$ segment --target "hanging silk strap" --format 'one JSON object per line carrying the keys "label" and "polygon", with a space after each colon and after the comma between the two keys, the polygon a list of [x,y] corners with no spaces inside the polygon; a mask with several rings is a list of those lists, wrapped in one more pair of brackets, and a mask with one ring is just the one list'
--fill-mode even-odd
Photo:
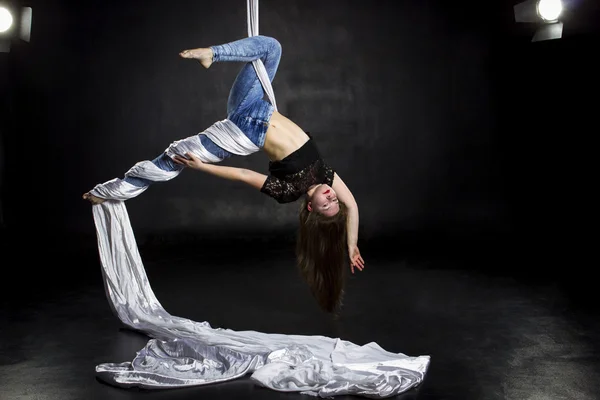
{"label": "hanging silk strap", "polygon": [[[263,63],[259,58],[252,63],[263,88],[275,110],[277,111],[277,107],[274,92],[270,80]],[[247,0],[247,16],[248,36],[250,37],[259,35],[259,15],[258,0]]]}

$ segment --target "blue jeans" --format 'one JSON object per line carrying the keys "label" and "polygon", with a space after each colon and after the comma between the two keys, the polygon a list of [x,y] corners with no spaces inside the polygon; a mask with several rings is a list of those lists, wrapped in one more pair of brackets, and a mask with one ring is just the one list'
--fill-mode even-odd
{"label": "blue jeans", "polygon": [[[265,95],[264,91],[252,64],[254,60],[261,59],[264,65],[270,80],[273,81],[281,58],[281,46],[277,40],[270,37],[259,35],[220,45],[210,46],[213,52],[213,63],[236,61],[245,63],[235,80],[229,94],[227,106],[227,118],[235,124],[259,148],[263,147],[268,126],[274,107],[269,101],[262,99]],[[205,135],[199,133],[201,142],[208,151],[222,159],[229,158],[232,154],[215,144]],[[152,160],[157,167],[167,171],[182,170],[184,167],[173,162],[171,158],[164,153]],[[138,187],[151,185],[151,181],[141,178],[125,177],[124,180]]]}

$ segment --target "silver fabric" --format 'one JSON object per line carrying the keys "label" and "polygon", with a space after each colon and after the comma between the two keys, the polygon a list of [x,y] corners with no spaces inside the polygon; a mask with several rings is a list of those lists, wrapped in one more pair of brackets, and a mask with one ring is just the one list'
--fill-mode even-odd
{"label": "silver fabric", "polygon": [[90,192],[92,195],[105,199],[121,200],[126,200],[137,196],[145,191],[148,187],[138,187],[127,182],[118,177],[101,184],[96,185]]}
{"label": "silver fabric", "polygon": [[347,394],[361,395],[372,398],[384,398],[402,393],[422,382],[430,362],[430,356],[410,357],[404,354],[387,352],[374,342],[362,346],[337,338],[318,336],[271,334],[254,331],[237,331],[221,328],[212,328],[208,321],[198,322],[171,315],[162,306],[152,291],[138,250],[124,202],[120,201],[107,201],[93,208],[106,291],[112,310],[125,325],[152,338],[131,362],[103,363],[96,367],[97,377],[109,383],[120,387],[162,388],[192,386],[221,382],[238,378],[248,374],[257,384],[274,390],[297,392],[325,397]]}
{"label": "silver fabric", "polygon": [[184,156],[186,153],[190,153],[200,158],[203,162],[210,163],[214,163],[222,161],[222,159],[213,154],[205,148],[201,143],[200,137],[199,135],[195,135],[182,140],[175,141],[164,151],[168,156],[172,158],[176,155]]}
{"label": "silver fabric", "polygon": [[203,133],[216,144],[222,148],[226,149],[230,153],[244,156],[259,151],[259,149],[234,123],[227,119],[216,122],[208,129]]}

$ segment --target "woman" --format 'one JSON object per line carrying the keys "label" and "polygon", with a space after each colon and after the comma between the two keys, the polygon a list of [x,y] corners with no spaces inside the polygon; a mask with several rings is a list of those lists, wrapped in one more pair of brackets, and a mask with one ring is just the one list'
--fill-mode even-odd
{"label": "woman", "polygon": [[[272,82],[280,61],[281,47],[278,41],[273,38],[264,36],[253,36],[225,44],[182,51],[180,57],[197,60],[207,69],[215,62],[239,61],[245,62],[230,91],[227,110],[228,118],[257,146],[267,154],[270,160],[268,176],[251,170],[207,163],[190,153],[186,153],[186,157],[175,155],[171,157],[165,152],[151,162],[163,170],[172,171],[187,167],[209,173],[222,178],[243,182],[282,203],[288,203],[301,199],[300,220],[296,250],[299,270],[322,309],[332,312],[340,307],[343,294],[343,273],[347,250],[352,274],[354,269],[363,270],[364,262],[357,245],[359,217],[357,204],[352,194],[337,173],[324,162],[311,136],[289,119],[277,112],[271,103],[263,99],[264,91],[251,62],[260,58]],[[221,160],[232,154],[220,147],[205,135],[199,135],[202,145]],[[151,182],[140,178],[126,177],[125,181],[137,186],[149,186]],[[83,197],[96,205],[105,200],[86,192]]]}

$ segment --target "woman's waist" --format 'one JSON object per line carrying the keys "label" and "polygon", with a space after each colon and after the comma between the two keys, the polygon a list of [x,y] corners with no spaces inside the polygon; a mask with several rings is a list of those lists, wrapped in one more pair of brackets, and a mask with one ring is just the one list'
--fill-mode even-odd
{"label": "woman's waist", "polygon": [[288,119],[275,111],[271,118],[266,134],[264,146],[264,150],[268,154],[271,161],[279,161],[293,154],[303,147],[311,138],[300,128]]}

